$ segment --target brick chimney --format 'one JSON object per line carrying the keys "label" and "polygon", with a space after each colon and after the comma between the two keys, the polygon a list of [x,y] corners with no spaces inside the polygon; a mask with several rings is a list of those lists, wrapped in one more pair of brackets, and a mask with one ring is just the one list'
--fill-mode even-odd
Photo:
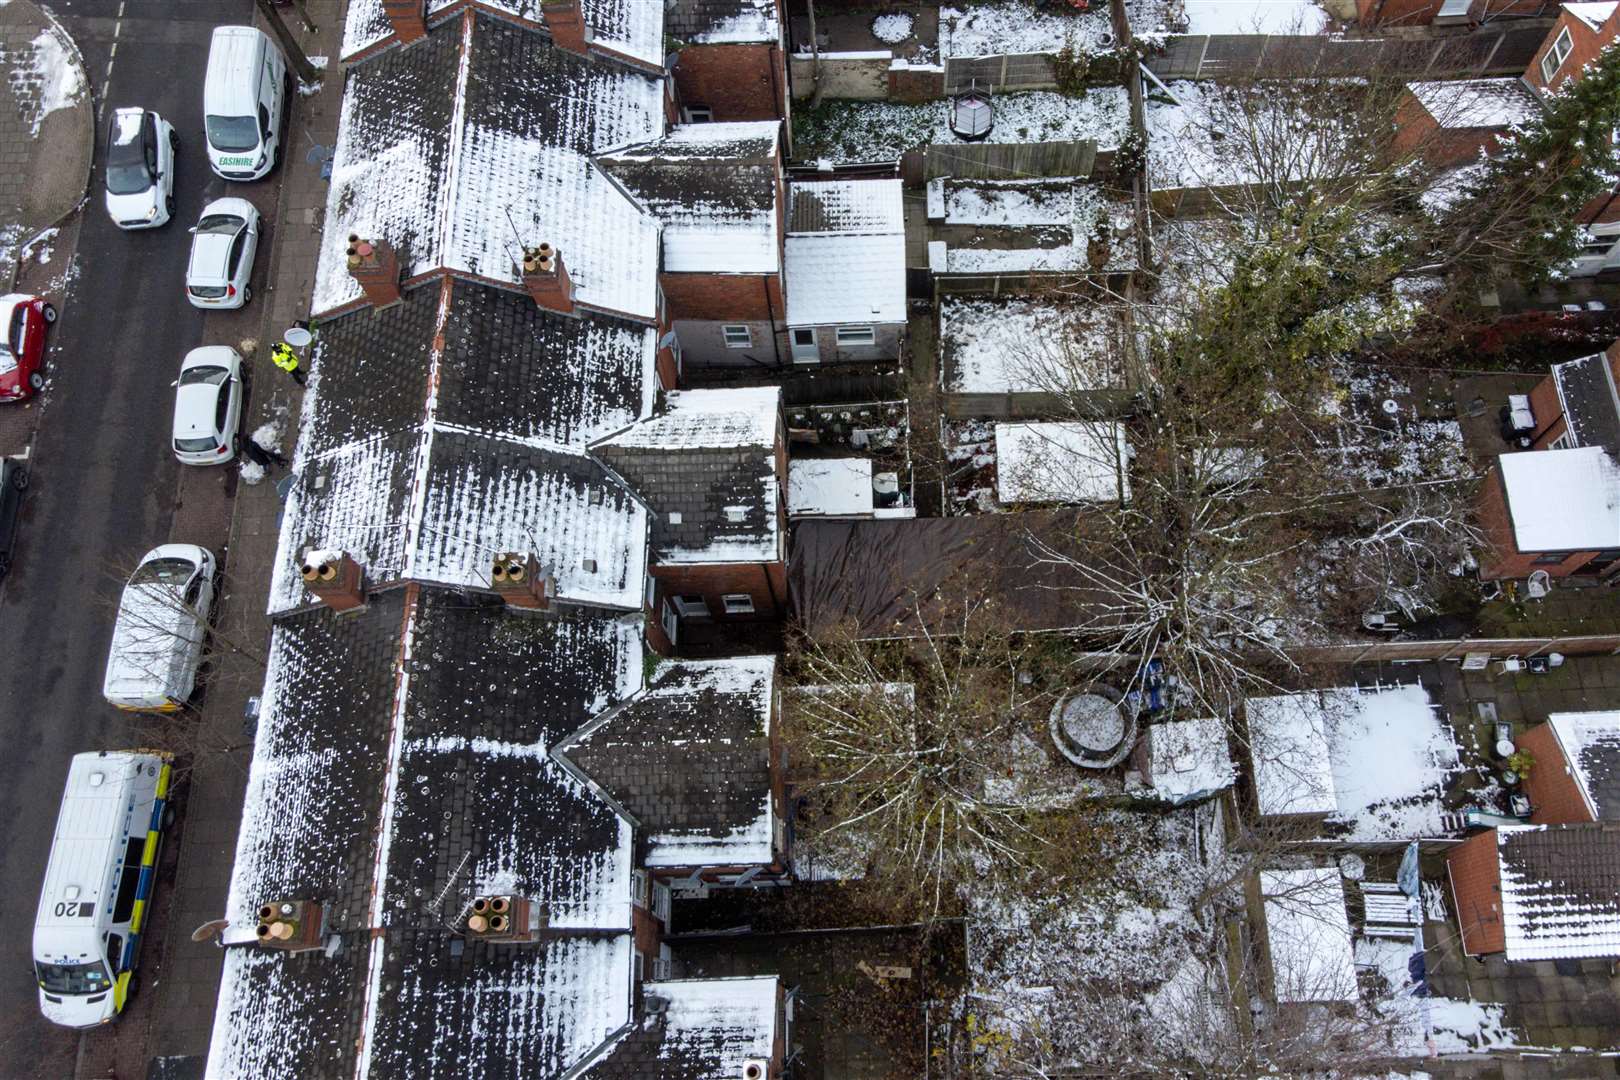
{"label": "brick chimney", "polygon": [[542,242],[537,248],[525,249],[522,266],[524,287],[540,308],[570,316],[575,312],[574,289],[560,250]]}
{"label": "brick chimney", "polygon": [[504,551],[494,557],[491,572],[492,587],[508,606],[533,610],[543,610],[549,608],[556,595],[555,578],[542,567],[535,555]]}
{"label": "brick chimney", "polygon": [[364,576],[361,566],[346,553],[330,551],[310,550],[305,553],[300,570],[305,587],[319,600],[340,613],[366,607]]}
{"label": "brick chimney", "polygon": [[390,244],[385,241],[364,240],[354,233],[348,237],[346,251],[347,265],[350,275],[362,288],[368,301],[380,309],[401,301],[400,272],[397,255]]}
{"label": "brick chimney", "polygon": [[425,36],[427,31],[424,16],[424,0],[382,0],[382,6],[390,26],[397,40],[402,44],[408,44]]}
{"label": "brick chimney", "polygon": [[556,46],[581,55],[586,54],[589,35],[583,16],[582,0],[542,0],[542,19]]}
{"label": "brick chimney", "polygon": [[262,905],[257,914],[256,939],[261,946],[295,952],[299,952],[321,947],[321,940],[325,925],[323,904],[310,900],[277,900]]}

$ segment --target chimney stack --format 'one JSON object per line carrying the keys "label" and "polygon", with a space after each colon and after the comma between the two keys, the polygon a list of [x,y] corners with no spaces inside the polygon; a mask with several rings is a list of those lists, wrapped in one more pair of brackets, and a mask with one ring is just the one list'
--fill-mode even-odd
{"label": "chimney stack", "polygon": [[302,900],[278,900],[262,905],[258,912],[257,941],[262,946],[296,952],[320,947],[324,926],[324,908],[319,902]]}
{"label": "chimney stack", "polygon": [[541,566],[536,556],[514,552],[501,552],[494,557],[491,570],[491,585],[508,606],[534,610],[544,610],[549,608],[556,595],[555,578]]}
{"label": "chimney stack", "polygon": [[384,241],[364,240],[356,234],[349,234],[346,249],[347,268],[351,276],[362,288],[368,301],[377,308],[384,308],[401,301],[400,270],[397,255],[391,245]]}
{"label": "chimney stack", "polygon": [[556,46],[579,55],[586,55],[589,35],[583,16],[582,0],[542,0],[542,19]]}
{"label": "chimney stack", "polygon": [[546,242],[535,248],[525,249],[522,264],[523,280],[526,290],[539,307],[565,315],[571,315],[575,312],[574,289],[560,251]]}
{"label": "chimney stack", "polygon": [[491,942],[525,942],[534,940],[536,927],[531,924],[532,904],[528,899],[502,895],[475,898],[466,921],[466,932],[469,937]]}
{"label": "chimney stack", "polygon": [[345,552],[310,550],[305,553],[300,570],[305,587],[319,600],[340,613],[366,607],[364,575],[361,566]]}
{"label": "chimney stack", "polygon": [[427,31],[424,16],[424,0],[382,0],[382,6],[388,22],[397,40],[402,44],[408,44],[425,36]]}

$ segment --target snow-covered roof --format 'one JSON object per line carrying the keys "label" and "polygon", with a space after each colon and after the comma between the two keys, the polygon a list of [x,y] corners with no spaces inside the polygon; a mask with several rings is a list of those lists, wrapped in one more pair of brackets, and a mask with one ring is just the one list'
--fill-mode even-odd
{"label": "snow-covered roof", "polygon": [[[591,33],[591,50],[627,58],[653,68],[663,66],[664,5],[633,0],[581,0],[584,19]],[[381,0],[349,0],[341,56],[346,61],[392,40],[393,35]],[[478,7],[496,12],[534,27],[543,25],[542,0],[430,0],[426,11],[430,22],[448,20],[463,8]]]}
{"label": "snow-covered roof", "polygon": [[[550,1076],[583,1056],[628,1020],[632,825],[550,755],[550,746],[638,688],[643,665],[639,617],[535,615],[469,604],[455,593],[399,589],[376,595],[361,613],[342,617],[322,608],[276,621],[226,911],[228,951],[208,1074],[281,1080],[346,1071],[353,1055],[394,1064],[385,1073],[401,1075],[400,1062],[427,1053],[450,1055],[476,1073],[494,1061],[534,1061],[538,1071],[513,1075]],[[543,904],[552,926],[597,931],[603,936],[503,952],[471,944],[461,962],[447,952],[460,907],[471,895],[513,893]],[[337,956],[294,957],[253,946],[255,911],[265,901],[306,898],[322,903],[329,928],[348,937]],[[521,1010],[523,1024],[491,1024],[485,1008]],[[513,996],[518,985],[544,989],[544,998]],[[445,829],[445,808],[453,806],[460,827]]]}
{"label": "snow-covered roof", "polygon": [[[1548,720],[1562,751],[1570,772],[1595,820],[1620,820],[1620,711],[1589,711],[1550,714]],[[1557,763],[1545,763],[1545,767],[1557,768]]]}
{"label": "snow-covered roof", "polygon": [[643,984],[648,1006],[634,1028],[617,1038],[598,1063],[582,1075],[582,1080],[732,1080],[744,1075],[743,1068],[749,1060],[771,1061],[777,1034],[778,982],[776,975],[731,978],[666,980]]}
{"label": "snow-covered roof", "polygon": [[1121,325],[1119,309],[1106,305],[1089,305],[1083,308],[1062,308],[1048,302],[1024,298],[997,300],[948,294],[939,304],[943,386],[946,391],[965,394],[1057,392],[1068,389],[1102,389],[1118,386]]}
{"label": "snow-covered roof", "polygon": [[789,461],[788,510],[792,516],[862,516],[871,514],[874,506],[872,482],[872,462],[870,458],[851,457],[847,458],[795,458]]}
{"label": "snow-covered roof", "polygon": [[1255,788],[1262,814],[1327,814],[1352,826],[1350,838],[1370,840],[1413,839],[1442,829],[1440,795],[1458,764],[1458,750],[1448,727],[1421,684],[1366,688],[1336,688],[1246,701]]}
{"label": "snow-covered roof", "polygon": [[804,181],[789,185],[790,203],[786,252],[786,285],[787,323],[793,326],[866,325],[905,321],[905,236],[901,180]]}
{"label": "snow-covered roof", "polygon": [[[350,234],[393,244],[406,277],[443,269],[513,284],[522,282],[517,253],[522,246],[548,242],[560,251],[582,305],[650,320],[655,316],[658,227],[591,161],[591,154],[656,137],[664,130],[661,80],[644,74],[582,58],[552,46],[547,35],[479,12],[438,26],[424,40],[386,52],[348,72],[312,302],[315,314],[331,311],[363,295],[346,268],[345,249]],[[658,9],[660,5],[621,0],[626,8]]]}
{"label": "snow-covered roof", "polygon": [[1605,448],[1593,446],[1500,454],[1498,461],[1517,548],[1522,552],[1543,552],[1597,550],[1620,547],[1620,468]]}
{"label": "snow-covered roof", "polygon": [[1422,81],[1409,82],[1405,86],[1442,129],[1503,128],[1532,121],[1540,114],[1541,106],[1533,94],[1518,77],[1481,79]]}
{"label": "snow-covered roof", "polygon": [[1358,996],[1351,932],[1339,872],[1331,867],[1261,871],[1260,876],[1272,970],[1274,996],[1277,1003],[1355,1001]]}
{"label": "snow-covered roof", "polygon": [[1506,957],[1509,961],[1620,956],[1620,836],[1611,822],[1569,825],[1497,827],[1496,831],[1500,872],[1500,898]]}
{"label": "snow-covered roof", "polygon": [[408,579],[487,588],[490,559],[499,551],[533,552],[553,574],[563,600],[621,608],[639,608],[645,566],[646,508],[585,452],[587,441],[631,422],[652,408],[654,330],[607,317],[566,318],[541,311],[527,295],[461,281],[439,281],[405,291],[402,303],[380,312],[361,311],[323,324],[315,350],[310,381],[270,597],[272,613],[309,603],[298,569],[308,547],[346,551],[362,565],[372,586]]}
{"label": "snow-covered roof", "polygon": [[996,423],[995,432],[997,464],[997,500],[1003,503],[1073,503],[1129,500],[1129,449],[1123,423],[1111,422],[1042,422]]}
{"label": "snow-covered roof", "polygon": [[598,157],[598,162],[662,223],[663,271],[766,275],[780,270],[778,223],[779,168],[777,163],[779,122],[706,123],[678,126],[662,138]]}
{"label": "snow-covered roof", "polygon": [[775,856],[770,743],[773,708],[775,660],[774,656],[667,662],[653,672],[644,691],[592,723],[558,749],[637,821],[644,832],[647,867],[749,866],[770,864]]}
{"label": "snow-covered roof", "polygon": [[1148,779],[1158,797],[1174,801],[1224,789],[1234,783],[1236,771],[1229,752],[1225,722],[1216,716],[1167,721],[1149,726],[1145,735],[1149,768]]}
{"label": "snow-covered roof", "polygon": [[[1610,362],[1606,353],[1600,352],[1553,365],[1551,371],[1567,432],[1576,447],[1599,446],[1620,454],[1620,395],[1617,391]],[[1548,418],[1537,418],[1539,424],[1547,424]]]}
{"label": "snow-covered roof", "polygon": [[1185,33],[1192,35],[1245,35],[1249,34],[1312,35],[1323,31],[1328,21],[1327,11],[1315,0],[1183,0],[1182,6],[1189,21]]}
{"label": "snow-covered roof", "polygon": [[781,391],[777,386],[670,392],[665,396],[663,411],[593,445],[592,452],[634,488],[650,507],[654,561],[665,564],[773,562],[782,558],[783,530],[778,511],[781,483],[777,458]]}
{"label": "snow-covered roof", "polygon": [[781,39],[782,29],[778,7],[774,0],[673,0],[666,5],[665,21],[668,34],[680,42],[705,45],[763,43],[776,43]]}
{"label": "snow-covered roof", "polygon": [[1612,15],[1617,6],[1616,0],[1585,0],[1585,2],[1566,2],[1559,6],[1581,21],[1593,31],[1599,31]]}

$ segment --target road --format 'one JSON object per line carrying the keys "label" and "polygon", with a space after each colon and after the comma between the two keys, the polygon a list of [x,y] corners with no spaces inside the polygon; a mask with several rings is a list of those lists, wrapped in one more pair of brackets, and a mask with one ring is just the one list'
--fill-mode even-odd
{"label": "road", "polygon": [[[101,108],[140,104],[169,118],[180,134],[176,222],[150,233],[122,234],[100,209],[101,124],[90,196],[79,235],[77,280],[61,303],[48,363],[51,385],[33,451],[32,479],[14,567],[0,596],[0,622],[6,627],[6,675],[0,678],[0,739],[9,769],[0,790],[0,818],[7,826],[0,854],[0,1075],[70,1078],[80,1037],[41,1020],[28,967],[32,922],[64,776],[73,753],[129,743],[128,723],[101,700],[100,688],[119,580],[144,550],[172,539],[221,546],[227,537],[234,472],[180,468],[167,449],[174,374],[185,351],[203,343],[236,343],[256,313],[205,316],[186,303],[180,286],[190,239],[186,230],[206,200],[226,194],[227,184],[210,174],[200,146],[202,80],[211,28],[223,22],[252,22],[252,0],[60,0],[50,5],[80,46]],[[274,182],[230,186],[230,193],[274,204]],[[148,940],[142,960],[157,954]]]}

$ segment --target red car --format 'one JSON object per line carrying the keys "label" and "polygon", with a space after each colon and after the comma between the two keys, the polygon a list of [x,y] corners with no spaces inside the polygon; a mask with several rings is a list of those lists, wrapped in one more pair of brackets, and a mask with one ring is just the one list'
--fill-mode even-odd
{"label": "red car", "polygon": [[0,401],[25,400],[44,386],[43,366],[46,326],[56,320],[56,309],[42,298],[22,294],[8,294],[0,297],[0,329],[4,330],[0,343]]}

